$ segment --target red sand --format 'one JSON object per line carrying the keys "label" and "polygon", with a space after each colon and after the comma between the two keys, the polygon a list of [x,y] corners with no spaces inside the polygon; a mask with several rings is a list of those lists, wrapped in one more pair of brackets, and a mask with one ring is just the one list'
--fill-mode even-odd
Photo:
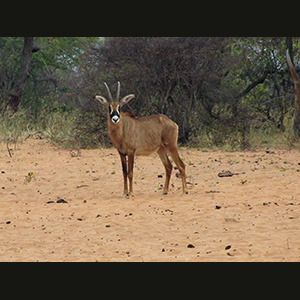
{"label": "red sand", "polygon": [[[181,195],[181,179],[175,176],[177,171],[173,170],[171,181],[171,190],[167,196],[162,196],[159,189],[165,178],[164,168],[156,154],[146,157],[137,157],[134,170],[134,197],[129,199],[121,198],[123,187],[121,165],[116,149],[81,150],[81,157],[72,157],[77,151],[61,150],[45,142],[32,139],[23,144],[17,144],[17,150],[13,152],[13,157],[7,157],[6,144],[0,144],[0,261],[300,261],[299,217],[300,213],[300,154],[296,151],[279,151],[269,154],[264,151],[256,152],[202,152],[197,150],[181,149],[180,154],[186,165],[189,195]],[[242,174],[220,178],[217,173],[228,170]],[[68,203],[57,203],[57,199],[64,199]]]}

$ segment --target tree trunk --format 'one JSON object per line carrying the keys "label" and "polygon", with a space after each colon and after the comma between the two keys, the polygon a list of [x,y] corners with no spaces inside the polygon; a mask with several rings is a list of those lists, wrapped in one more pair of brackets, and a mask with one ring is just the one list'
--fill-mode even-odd
{"label": "tree trunk", "polygon": [[292,62],[292,64],[294,64],[293,57],[293,44],[292,37],[286,37],[286,45],[289,52],[290,58],[290,59]]}
{"label": "tree trunk", "polygon": [[294,104],[295,108],[294,117],[294,121],[293,128],[295,137],[300,138],[300,85],[299,78],[297,74],[294,66],[291,60],[290,54],[288,49],[286,54],[287,58],[287,62],[293,79],[295,90],[295,100]]}
{"label": "tree trunk", "polygon": [[34,42],[34,37],[24,37],[24,45],[22,53],[20,68],[18,74],[15,84],[12,90],[9,95],[8,100],[8,105],[11,109],[13,113],[17,112],[20,102],[22,96],[26,86],[27,81],[30,75],[30,71],[32,55],[33,51],[37,52],[36,51],[36,50]]}

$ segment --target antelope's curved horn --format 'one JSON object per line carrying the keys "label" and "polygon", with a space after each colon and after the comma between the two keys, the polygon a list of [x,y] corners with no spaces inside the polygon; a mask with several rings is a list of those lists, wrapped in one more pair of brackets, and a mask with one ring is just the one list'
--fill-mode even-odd
{"label": "antelope's curved horn", "polygon": [[118,80],[118,84],[117,95],[116,101],[119,101],[120,95],[120,83]]}
{"label": "antelope's curved horn", "polygon": [[104,84],[108,92],[109,97],[112,102],[113,102],[113,99],[109,88],[107,84],[106,83],[105,81]]}

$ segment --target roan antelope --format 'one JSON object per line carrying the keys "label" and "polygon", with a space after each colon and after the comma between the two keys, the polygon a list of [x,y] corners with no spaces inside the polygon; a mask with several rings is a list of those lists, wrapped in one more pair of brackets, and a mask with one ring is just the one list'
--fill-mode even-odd
{"label": "roan antelope", "polygon": [[[160,114],[139,118],[131,113],[125,112],[121,112],[122,107],[136,96],[132,94],[123,97],[119,102],[120,94],[120,82],[118,82],[118,87],[116,101],[114,101],[108,86],[104,83],[109,95],[110,102],[102,96],[96,96],[96,99],[108,108],[107,121],[108,133],[112,143],[119,153],[121,159],[124,182],[124,190],[123,197],[125,197],[133,195],[133,177],[134,155],[148,155],[157,152],[166,170],[166,177],[163,194],[167,194],[168,192],[171,173],[173,168],[167,154],[168,152],[178,168],[181,175],[182,183],[182,188],[183,194],[188,194],[185,172],[185,165],[178,155],[177,145],[178,133],[178,125],[164,115]],[[128,193],[127,175],[129,179],[129,191]]]}

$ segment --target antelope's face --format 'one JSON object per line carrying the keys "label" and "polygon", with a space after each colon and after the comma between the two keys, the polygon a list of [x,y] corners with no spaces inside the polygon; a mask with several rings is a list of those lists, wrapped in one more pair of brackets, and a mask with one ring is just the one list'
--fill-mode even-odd
{"label": "antelope's face", "polygon": [[119,102],[115,103],[110,103],[108,107],[109,107],[109,114],[111,122],[116,124],[117,123],[120,121],[120,116],[121,118],[120,111],[120,106]]}
{"label": "antelope's face", "polygon": [[96,98],[99,102],[108,107],[108,109],[109,117],[112,123],[115,124],[119,123],[121,119],[121,114],[120,110],[122,106],[126,104],[132,99],[136,96],[132,94],[131,94],[124,97],[119,101],[120,95],[120,84],[118,81],[118,87],[116,101],[117,101],[119,102],[114,102],[113,98],[109,89],[106,83],[104,83],[107,89],[109,97],[112,102],[109,102],[105,97],[96,95]]}

